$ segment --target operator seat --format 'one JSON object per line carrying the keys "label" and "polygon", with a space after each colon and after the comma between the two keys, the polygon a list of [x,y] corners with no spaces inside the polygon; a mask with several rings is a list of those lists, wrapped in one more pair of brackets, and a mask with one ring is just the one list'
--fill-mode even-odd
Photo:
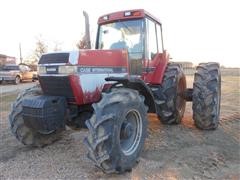
{"label": "operator seat", "polygon": [[125,41],[120,41],[113,43],[110,47],[110,49],[128,49],[128,47]]}
{"label": "operator seat", "polygon": [[131,48],[131,50],[130,51],[134,53],[137,53],[142,52],[142,48],[141,50],[142,46],[141,42],[140,42],[136,44]]}

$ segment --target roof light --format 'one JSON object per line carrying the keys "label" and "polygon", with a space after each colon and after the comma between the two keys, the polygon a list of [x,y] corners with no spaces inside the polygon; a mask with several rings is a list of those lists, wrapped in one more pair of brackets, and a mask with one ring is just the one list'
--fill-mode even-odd
{"label": "roof light", "polygon": [[134,16],[140,16],[141,14],[141,12],[140,11],[136,11],[131,14]]}
{"label": "roof light", "polygon": [[105,16],[101,19],[105,20],[108,20],[108,16]]}
{"label": "roof light", "polygon": [[125,12],[124,13],[125,18],[127,16],[131,16],[132,13],[129,11]]}

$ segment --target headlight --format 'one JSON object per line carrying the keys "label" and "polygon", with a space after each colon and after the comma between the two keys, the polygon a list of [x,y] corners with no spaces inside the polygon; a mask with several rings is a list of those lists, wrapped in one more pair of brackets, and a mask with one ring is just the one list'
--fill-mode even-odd
{"label": "headlight", "polygon": [[73,74],[77,73],[77,66],[59,66],[58,73],[61,74]]}
{"label": "headlight", "polygon": [[37,69],[38,74],[46,74],[46,67],[42,66],[38,66]]}

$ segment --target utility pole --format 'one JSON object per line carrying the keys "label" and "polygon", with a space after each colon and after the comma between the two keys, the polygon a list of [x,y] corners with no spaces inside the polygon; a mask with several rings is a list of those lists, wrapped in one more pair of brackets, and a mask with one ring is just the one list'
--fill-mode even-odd
{"label": "utility pole", "polygon": [[20,64],[21,64],[23,59],[22,56],[21,43],[19,43],[19,47],[20,57]]}

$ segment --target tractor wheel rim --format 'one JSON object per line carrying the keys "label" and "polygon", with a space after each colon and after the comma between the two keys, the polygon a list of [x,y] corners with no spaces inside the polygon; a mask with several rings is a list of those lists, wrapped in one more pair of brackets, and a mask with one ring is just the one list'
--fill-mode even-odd
{"label": "tractor wheel rim", "polygon": [[121,149],[124,154],[128,156],[134,153],[138,147],[141,140],[142,132],[142,120],[139,112],[135,110],[131,110],[127,112],[124,122],[121,124],[120,133],[120,143]]}
{"label": "tractor wheel rim", "polygon": [[182,113],[184,109],[184,105],[185,101],[183,95],[185,88],[184,78],[181,78],[178,83],[177,91],[176,106],[177,109],[180,114],[182,114]]}

